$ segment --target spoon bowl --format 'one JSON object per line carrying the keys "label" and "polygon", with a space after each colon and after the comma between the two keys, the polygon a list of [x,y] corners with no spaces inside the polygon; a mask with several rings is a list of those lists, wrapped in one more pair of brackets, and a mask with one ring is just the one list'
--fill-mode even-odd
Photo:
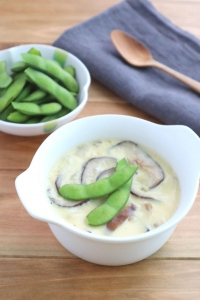
{"label": "spoon bowl", "polygon": [[146,67],[153,59],[153,58],[149,50],[141,43],[134,39],[129,35],[119,30],[113,30],[111,33],[111,39],[116,48],[123,58],[129,63],[135,66],[140,67]]}
{"label": "spoon bowl", "polygon": [[111,33],[111,39],[115,47],[122,57],[130,64],[136,67],[154,67],[159,69],[167,73],[180,81],[198,93],[200,93],[200,83],[191,78],[180,73],[157,61],[153,58],[150,51],[142,44],[131,36],[122,31],[118,30],[113,30]]}

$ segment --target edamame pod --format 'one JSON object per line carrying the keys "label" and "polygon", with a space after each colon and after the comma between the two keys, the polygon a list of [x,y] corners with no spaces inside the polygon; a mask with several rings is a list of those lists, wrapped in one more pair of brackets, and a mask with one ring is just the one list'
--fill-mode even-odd
{"label": "edamame pod", "polygon": [[[28,64],[23,61],[18,61],[14,63],[11,69],[12,72],[17,73],[25,70],[28,66]],[[36,50],[38,49],[32,48],[28,51],[28,53],[36,55],[41,56],[41,55],[40,51]]]}
{"label": "edamame pod", "polygon": [[69,65],[65,67],[64,66],[64,70],[68,72],[71,76],[75,77],[75,68],[73,66]]}
{"label": "edamame pod", "polygon": [[121,168],[108,177],[100,180],[93,183],[84,185],[80,184],[67,184],[63,186],[59,189],[59,194],[63,197],[67,199],[74,200],[82,200],[96,198],[109,194],[117,189],[128,181],[132,177],[135,172],[137,168],[136,166],[128,165],[128,166]]}
{"label": "edamame pod", "polygon": [[32,47],[28,52],[28,53],[40,56],[42,56],[40,51],[35,48]]}
{"label": "edamame pod", "polygon": [[28,120],[30,116],[29,116],[18,111],[15,111],[12,113],[7,117],[8,121],[16,123],[23,123]]}
{"label": "edamame pod", "polygon": [[37,104],[24,102],[22,103],[23,102],[18,103],[12,102],[12,104],[15,110],[16,110],[24,114],[29,115],[41,115],[40,107]]}
{"label": "edamame pod", "polygon": [[44,98],[34,101],[34,103],[38,104],[38,105],[47,103],[56,102],[57,100],[53,95],[47,94]]}
{"label": "edamame pod", "polygon": [[26,85],[20,93],[14,100],[16,102],[20,102],[26,97],[30,94],[33,88],[31,84],[27,84],[29,85]]}
{"label": "edamame pod", "polygon": [[15,62],[12,67],[11,70],[12,72],[17,73],[25,70],[28,66],[25,62],[21,61],[17,61],[19,62]]}
{"label": "edamame pod", "polygon": [[67,59],[67,55],[66,52],[63,52],[61,51],[56,50],[54,51],[53,60],[57,63],[62,67],[64,67],[65,63]]}
{"label": "edamame pod", "polygon": [[13,108],[12,104],[8,104],[10,105],[1,113],[0,118],[1,120],[6,121],[7,121],[7,119],[10,114],[10,113],[14,112],[14,108]]}
{"label": "edamame pod", "polygon": [[62,106],[58,103],[51,103],[40,105],[40,106],[34,103],[23,102],[17,103],[13,102],[12,104],[14,108],[15,109],[20,112],[24,114],[31,115],[50,115],[55,113],[61,110]]}
{"label": "edamame pod", "polygon": [[23,99],[22,101],[28,102],[35,101],[42,99],[47,95],[47,94],[48,93],[43,90],[38,89],[38,90],[35,91]]}
{"label": "edamame pod", "polygon": [[57,63],[51,60],[45,59],[36,55],[35,55],[27,53],[21,55],[24,61],[25,62],[32,67],[42,71],[54,77],[59,79],[67,88],[70,91],[77,93],[79,90],[79,86],[77,82],[73,76],[72,76],[58,65]]}
{"label": "edamame pod", "polygon": [[35,124],[40,122],[40,118],[38,117],[37,117],[33,116],[35,117],[30,117],[26,122],[25,120],[25,124]]}
{"label": "edamame pod", "polygon": [[7,88],[4,88],[0,89],[0,97],[2,97],[5,93]]}
{"label": "edamame pod", "polygon": [[1,61],[0,64],[0,88],[5,88],[9,86],[12,81],[12,78],[7,74],[6,69],[6,61]]}
{"label": "edamame pod", "polygon": [[61,117],[65,115],[70,112],[70,110],[66,108],[63,107],[59,112],[45,117],[43,119],[42,118],[40,122],[45,122],[60,118]]}
{"label": "edamame pod", "polygon": [[12,101],[14,99],[17,97],[23,88],[26,82],[26,78],[25,74],[23,74],[16,79],[15,79],[7,89],[5,93],[0,99],[0,112],[2,112]]}
{"label": "edamame pod", "polygon": [[65,107],[69,108],[71,110],[75,109],[77,106],[77,101],[69,91],[62,87],[47,75],[39,71],[37,71],[31,68],[25,69],[25,73],[37,86],[51,94]]}
{"label": "edamame pod", "polygon": [[[107,223],[111,220],[120,212],[127,202],[130,195],[130,191],[132,183],[132,178],[124,184],[108,196],[104,203],[93,210],[87,215],[87,218],[89,225],[95,226],[99,226]],[[128,165],[125,159],[123,159],[117,163],[116,170],[118,170]]]}
{"label": "edamame pod", "polygon": [[44,115],[50,115],[54,114],[58,112],[62,109],[62,107],[59,103],[53,102],[51,103],[43,104],[39,106],[40,108],[41,114]]}

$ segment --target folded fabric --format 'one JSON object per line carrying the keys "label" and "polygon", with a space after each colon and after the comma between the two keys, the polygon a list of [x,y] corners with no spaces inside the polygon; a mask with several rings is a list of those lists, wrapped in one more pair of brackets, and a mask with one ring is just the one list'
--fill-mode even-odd
{"label": "folded fabric", "polygon": [[191,89],[169,75],[159,70],[152,68],[138,68],[131,66],[124,61],[117,52],[112,43],[110,37],[110,32],[115,29],[119,29],[131,35],[147,46],[156,60],[200,82],[200,41],[195,37],[179,28],[173,24],[163,16],[153,7],[151,3],[145,0],[126,0],[114,6],[102,13],[66,31],[54,42],[54,46],[64,49],[72,53],[81,59],[89,69],[91,76],[112,90],[123,99],[131,103],[136,107],[156,117],[166,124],[179,124],[188,126],[192,129],[200,136],[200,95],[191,90]]}

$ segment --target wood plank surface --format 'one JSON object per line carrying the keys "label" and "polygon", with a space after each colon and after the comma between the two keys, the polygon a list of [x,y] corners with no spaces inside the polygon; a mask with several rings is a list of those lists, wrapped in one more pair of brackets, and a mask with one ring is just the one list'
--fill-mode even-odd
{"label": "wood plank surface", "polygon": [[[200,300],[200,187],[193,207],[189,213],[178,225],[171,237],[163,247],[153,255],[147,259],[131,265],[119,267],[110,267],[100,266],[86,262],[78,258],[62,247],[52,234],[48,225],[32,218],[23,207],[16,193],[15,186],[15,178],[28,167],[36,150],[48,135],[32,137],[25,137],[13,136],[0,132],[0,300],[32,300],[97,299],[170,300]],[[92,17],[120,2],[116,0],[99,1],[89,0],[54,0],[0,0],[0,50],[26,43],[34,43],[51,44],[63,31]],[[104,114],[120,114],[134,116],[161,124],[159,120],[138,109],[124,101],[111,91],[92,79],[88,102],[84,109],[77,118],[93,115]],[[151,0],[155,7],[175,24],[194,35],[200,38],[200,0]]]}
{"label": "wood plank surface", "polygon": [[[27,299],[27,294],[29,299],[35,299],[40,300],[47,299],[51,300],[56,299],[62,300],[67,299],[115,299],[119,300],[124,299],[129,299],[138,300],[142,299],[167,300],[171,299],[184,300],[199,300],[200,290],[199,282],[200,278],[200,262],[192,261],[144,261],[131,265],[119,267],[104,267],[82,261],[78,259],[37,259],[6,259],[0,260],[1,267],[6,268],[7,272],[0,273],[2,279],[0,286],[1,299]],[[30,277],[30,267],[33,269]]]}

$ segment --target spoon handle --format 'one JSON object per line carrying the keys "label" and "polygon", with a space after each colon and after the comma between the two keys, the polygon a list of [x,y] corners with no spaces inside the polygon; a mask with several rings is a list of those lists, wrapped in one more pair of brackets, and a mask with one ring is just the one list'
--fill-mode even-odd
{"label": "spoon handle", "polygon": [[163,71],[164,71],[188,86],[192,89],[198,93],[200,93],[200,82],[197,81],[176,71],[157,61],[153,60],[152,61],[150,64],[150,66],[155,67]]}

